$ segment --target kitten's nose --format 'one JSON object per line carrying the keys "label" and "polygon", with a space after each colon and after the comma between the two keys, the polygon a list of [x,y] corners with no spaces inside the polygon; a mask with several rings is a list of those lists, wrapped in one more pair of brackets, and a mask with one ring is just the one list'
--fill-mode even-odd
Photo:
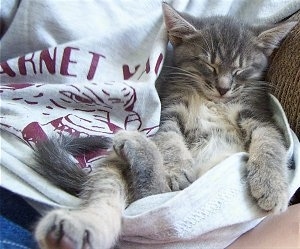
{"label": "kitten's nose", "polygon": [[217,89],[221,96],[225,95],[230,89],[229,88],[225,88],[217,87]]}

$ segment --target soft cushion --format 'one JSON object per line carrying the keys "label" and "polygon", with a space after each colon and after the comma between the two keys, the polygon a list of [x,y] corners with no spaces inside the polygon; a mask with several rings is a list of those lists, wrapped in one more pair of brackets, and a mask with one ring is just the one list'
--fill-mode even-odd
{"label": "soft cushion", "polygon": [[[300,22],[294,28],[288,35],[278,49],[274,54],[271,61],[270,67],[267,74],[267,80],[271,82],[272,88],[272,92],[279,100],[285,111],[291,127],[299,138],[300,136]],[[295,20],[300,21],[300,10],[288,20]]]}

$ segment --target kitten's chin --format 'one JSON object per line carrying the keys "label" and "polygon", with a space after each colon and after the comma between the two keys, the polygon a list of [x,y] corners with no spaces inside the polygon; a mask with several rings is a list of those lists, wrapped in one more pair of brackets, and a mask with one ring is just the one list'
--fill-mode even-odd
{"label": "kitten's chin", "polygon": [[227,103],[232,101],[236,98],[233,96],[218,96],[210,95],[212,96],[207,96],[207,98],[211,101],[215,103]]}

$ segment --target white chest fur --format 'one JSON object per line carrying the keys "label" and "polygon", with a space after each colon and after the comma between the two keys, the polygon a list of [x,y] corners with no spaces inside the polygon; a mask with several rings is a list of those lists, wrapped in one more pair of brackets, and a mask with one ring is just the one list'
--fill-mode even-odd
{"label": "white chest fur", "polygon": [[242,107],[240,104],[222,103],[215,103],[204,100],[191,100],[188,113],[186,115],[186,129],[194,131],[192,136],[195,138],[191,140],[190,149],[196,164],[195,166],[199,169],[199,176],[229,156],[237,152],[245,151],[244,142],[242,138],[240,129],[237,123],[237,116]]}

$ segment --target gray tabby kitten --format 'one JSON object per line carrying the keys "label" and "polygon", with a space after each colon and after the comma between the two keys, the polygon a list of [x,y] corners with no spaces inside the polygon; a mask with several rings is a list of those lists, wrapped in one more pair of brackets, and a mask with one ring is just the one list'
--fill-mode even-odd
{"label": "gray tabby kitten", "polygon": [[[285,144],[282,133],[273,119],[266,83],[259,80],[267,66],[268,57],[275,48],[296,23],[290,22],[268,27],[252,27],[229,17],[214,17],[199,19],[177,12],[167,4],[163,4],[164,17],[169,39],[174,48],[173,59],[174,65],[161,75],[157,83],[157,89],[161,99],[162,111],[160,128],[156,135],[150,139],[137,132],[124,131],[117,133],[111,141],[96,137],[73,139],[63,137],[44,142],[37,147],[36,158],[37,162],[36,169],[56,184],[71,193],[77,193],[84,201],[77,210],[52,210],[38,223],[35,234],[41,248],[49,249],[66,248],[80,249],[85,248],[110,248],[115,245],[121,230],[121,214],[128,204],[135,200],[151,194],[180,190],[186,187],[212,167],[234,153],[245,151],[250,154],[246,166],[249,186],[252,196],[263,210],[275,212],[283,211],[287,208],[289,197],[287,181],[288,162]],[[88,175],[79,170],[70,155],[101,147],[112,147],[113,149],[107,158]]]}

